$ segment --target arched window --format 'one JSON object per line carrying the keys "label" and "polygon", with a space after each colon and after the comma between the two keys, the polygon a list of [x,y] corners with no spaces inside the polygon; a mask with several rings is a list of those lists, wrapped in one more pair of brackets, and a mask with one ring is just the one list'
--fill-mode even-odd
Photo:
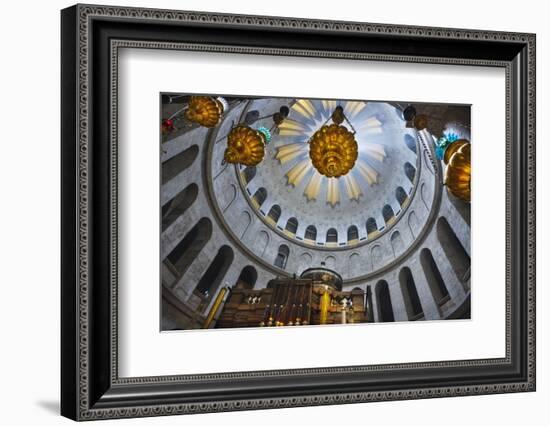
{"label": "arched window", "polygon": [[336,268],[335,267],[336,260],[334,256],[327,256],[321,264],[327,268],[332,269]]}
{"label": "arched window", "polygon": [[393,308],[392,305],[389,291],[388,284],[385,280],[381,280],[376,284],[375,289],[375,294],[377,303],[378,311],[378,315],[381,322],[393,322],[394,320]]}
{"label": "arched window", "polygon": [[315,241],[317,237],[317,231],[315,226],[311,225],[310,225],[306,228],[305,233],[305,239]]}
{"label": "arched window", "polygon": [[373,245],[370,251],[370,259],[372,264],[372,268],[373,270],[378,268],[382,266],[383,254],[380,244]]}
{"label": "arched window", "polygon": [[394,218],[395,216],[393,209],[390,205],[387,204],[383,206],[382,213],[384,219],[386,223],[387,224],[390,220]]}
{"label": "arched window", "polygon": [[253,289],[255,283],[257,279],[257,273],[256,269],[252,266],[248,265],[243,268],[239,276],[235,285],[236,288],[245,289]]}
{"label": "arched window", "polygon": [[198,187],[194,182],[186,187],[181,191],[171,200],[162,207],[162,230],[165,231],[178,217],[182,216],[185,212],[196,200],[198,193]]}
{"label": "arched window", "polygon": [[285,230],[293,234],[295,234],[297,230],[298,226],[298,222],[296,218],[294,217],[292,217],[288,219],[288,220],[285,227]]}
{"label": "arched window", "polygon": [[261,187],[262,188],[257,189],[252,198],[256,205],[256,207],[260,207],[263,203],[267,197],[267,192],[265,188]]}
{"label": "arched window", "polygon": [[396,190],[395,195],[398,202],[402,207],[404,204],[408,197],[408,196],[405,190],[400,186],[396,188]]}
{"label": "arched window", "polygon": [[367,285],[366,290],[366,307],[365,305],[368,322],[374,322],[375,320],[373,305],[373,293],[370,285]]}
{"label": "arched window", "polygon": [[416,320],[422,317],[423,311],[412,274],[409,268],[406,267],[400,270],[399,277],[400,287],[404,299],[407,315],[409,320]]}
{"label": "arched window", "polygon": [[359,239],[359,235],[357,227],[354,225],[353,225],[348,228],[347,235],[348,242],[354,241]]}
{"label": "arched window", "polygon": [[439,270],[430,250],[426,248],[423,248],[420,254],[421,265],[434,300],[439,307],[446,303],[450,297],[446,286]]}
{"label": "arched window", "polygon": [[277,223],[280,217],[281,213],[281,209],[279,205],[275,204],[276,205],[273,205],[269,211],[267,216],[275,223]]}
{"label": "arched window", "polygon": [[375,219],[373,218],[369,218],[366,222],[366,230],[368,235],[369,235],[379,230]]}
{"label": "arched window", "polygon": [[470,257],[452,228],[444,217],[440,217],[437,222],[437,237],[456,275],[462,283],[466,282],[469,278],[470,264],[471,262]]}
{"label": "arched window", "polygon": [[242,239],[246,233],[250,225],[252,219],[251,215],[248,211],[244,210],[239,216],[238,222],[236,224],[233,228],[233,232],[234,231],[236,235],[240,235],[241,240]]}
{"label": "arched window", "polygon": [[414,182],[416,171],[415,167],[408,162],[407,161],[404,165],[404,170],[405,174],[411,183]]}
{"label": "arched window", "polygon": [[406,145],[410,150],[416,154],[417,153],[416,142],[415,138],[412,136],[408,134],[405,134],[404,139],[404,141]]}
{"label": "arched window", "polygon": [[196,286],[195,291],[197,293],[202,297],[209,299],[215,294],[233,260],[234,256],[233,250],[228,246],[224,245],[219,250],[207,269],[204,273]]}
{"label": "arched window", "polygon": [[210,239],[212,234],[212,224],[209,218],[202,218],[197,223],[172,250],[168,255],[164,261],[164,264],[173,272],[177,279],[183,275]]}
{"label": "arched window", "polygon": [[169,159],[163,163],[161,167],[162,173],[162,182],[163,184],[169,181],[175,177],[190,166],[191,166],[197,157],[199,150],[197,145],[194,145],[174,156]]}
{"label": "arched window", "polygon": [[254,178],[256,174],[256,170],[257,170],[255,166],[247,166],[242,172],[242,174],[246,184],[247,184]]}
{"label": "arched window", "polygon": [[329,243],[337,243],[338,241],[338,234],[336,229],[335,228],[331,228],[327,231],[326,238],[326,242]]}
{"label": "arched window", "polygon": [[282,269],[285,269],[289,254],[289,248],[287,245],[283,244],[279,246],[279,247],[277,255],[275,259],[274,265]]}
{"label": "arched window", "polygon": [[403,240],[399,231],[396,231],[391,234],[390,240],[394,254],[395,258],[399,254],[405,249]]}

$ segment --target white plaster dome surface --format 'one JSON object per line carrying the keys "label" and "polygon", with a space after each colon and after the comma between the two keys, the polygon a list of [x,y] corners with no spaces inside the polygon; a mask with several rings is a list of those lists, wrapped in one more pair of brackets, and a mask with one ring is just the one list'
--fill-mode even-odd
{"label": "white plaster dome surface", "polygon": [[[268,225],[279,232],[286,230],[289,218],[297,223],[297,230],[283,233],[300,241],[307,241],[306,228],[313,226],[316,232],[316,245],[325,245],[327,241],[327,232],[332,229],[337,233],[337,247],[348,247],[348,230],[354,225],[357,230],[357,242],[368,240],[366,223],[369,218],[373,218],[380,233],[388,230],[396,221],[401,211],[401,204],[396,196],[396,191],[409,195],[413,188],[414,176],[406,173],[407,167],[412,166],[409,170],[416,170],[416,154],[410,146],[416,143],[414,130],[407,127],[396,107],[384,102],[370,102],[273,99],[268,100],[258,99],[250,102],[245,111],[258,111],[260,116],[268,116],[253,124],[257,126],[274,127],[270,116],[284,104],[290,107],[290,114],[279,127],[274,129],[272,141],[267,145],[265,158],[257,167],[248,183],[245,175],[241,181],[245,195],[252,201],[260,189],[260,202],[250,202]],[[313,166],[310,158],[308,141],[313,134],[326,123],[337,105],[341,105],[349,122],[342,123],[355,133],[359,154],[355,165],[348,174],[340,178],[328,178],[320,174]],[[276,221],[269,220],[269,212],[275,206],[280,209],[280,215],[275,216]],[[391,207],[394,219],[388,219],[391,214],[385,216],[383,210],[385,206]],[[405,141],[409,137],[409,146]]]}

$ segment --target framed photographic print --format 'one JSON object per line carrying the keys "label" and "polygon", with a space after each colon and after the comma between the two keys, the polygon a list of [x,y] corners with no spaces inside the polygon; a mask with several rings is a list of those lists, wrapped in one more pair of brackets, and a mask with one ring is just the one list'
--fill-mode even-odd
{"label": "framed photographic print", "polygon": [[163,415],[527,391],[535,390],[535,35],[529,34],[82,5],[62,10],[62,414],[76,420]]}

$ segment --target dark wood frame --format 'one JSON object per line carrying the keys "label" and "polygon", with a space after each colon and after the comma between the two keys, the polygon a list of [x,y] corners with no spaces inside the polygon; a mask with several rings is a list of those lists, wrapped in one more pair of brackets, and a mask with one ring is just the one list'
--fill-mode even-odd
{"label": "dark wood frame", "polygon": [[[62,269],[61,414],[76,420],[252,409],[526,391],[535,391],[535,35],[526,34],[344,22],[81,5],[63,10],[61,16],[62,46]],[[349,59],[493,66],[506,68],[507,138],[506,194],[507,202],[506,298],[507,304],[506,358],[423,363],[230,373],[186,376],[119,378],[117,364],[116,210],[117,192],[116,151],[116,128],[117,48],[124,47],[208,50],[271,55],[297,55]]]}

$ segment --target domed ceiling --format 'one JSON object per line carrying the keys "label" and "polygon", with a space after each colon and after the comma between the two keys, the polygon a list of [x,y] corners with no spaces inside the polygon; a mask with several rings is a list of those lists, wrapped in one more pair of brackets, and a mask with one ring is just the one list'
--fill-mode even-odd
{"label": "domed ceiling", "polygon": [[[388,103],[379,102],[291,99],[260,99],[251,101],[246,110],[248,114],[255,112],[262,117],[253,126],[271,127],[273,135],[271,142],[267,144],[265,156],[261,164],[253,169],[245,166],[238,167],[241,177],[242,188],[252,206],[260,217],[272,228],[295,242],[321,247],[346,248],[374,238],[389,229],[396,221],[408,195],[413,189],[416,166],[416,139],[414,130],[407,128],[400,111]],[[309,141],[313,134],[329,121],[336,106],[341,106],[347,119],[344,125],[353,132],[358,146],[358,157],[350,172],[339,178],[331,178],[324,176],[315,169],[309,154]],[[275,127],[271,115],[282,106],[289,106],[289,113],[282,123]],[[371,222],[367,233],[367,221]]]}

